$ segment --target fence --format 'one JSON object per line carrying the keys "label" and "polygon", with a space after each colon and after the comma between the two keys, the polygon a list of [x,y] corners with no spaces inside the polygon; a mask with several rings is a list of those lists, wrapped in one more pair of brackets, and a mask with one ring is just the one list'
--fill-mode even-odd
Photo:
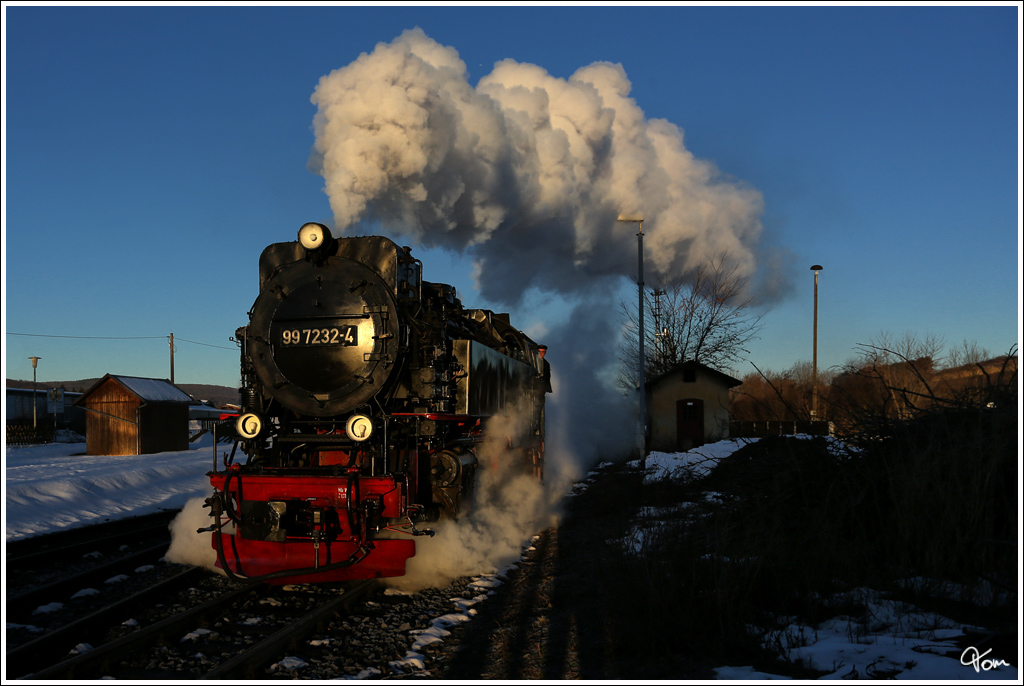
{"label": "fence", "polygon": [[833,422],[824,421],[770,420],[772,421],[730,421],[730,438],[757,438],[771,436],[804,434],[811,435],[833,435]]}
{"label": "fence", "polygon": [[30,425],[12,424],[7,424],[6,429],[6,437],[7,445],[26,445],[52,443],[54,438],[54,430],[52,426],[39,426],[35,428]]}

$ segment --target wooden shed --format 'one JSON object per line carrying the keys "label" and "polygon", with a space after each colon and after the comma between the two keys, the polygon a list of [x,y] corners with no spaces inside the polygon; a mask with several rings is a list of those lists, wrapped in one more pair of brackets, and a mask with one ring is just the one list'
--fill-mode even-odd
{"label": "wooden shed", "polygon": [[90,455],[135,455],[188,449],[189,406],[195,401],[186,393],[165,379],[154,379],[106,374],[74,403],[86,410],[86,453]]}
{"label": "wooden shed", "polygon": [[682,362],[646,384],[650,422],[650,438],[647,449],[654,451],[669,452],[683,451],[729,437],[729,389],[741,384],[741,380],[694,361]]}

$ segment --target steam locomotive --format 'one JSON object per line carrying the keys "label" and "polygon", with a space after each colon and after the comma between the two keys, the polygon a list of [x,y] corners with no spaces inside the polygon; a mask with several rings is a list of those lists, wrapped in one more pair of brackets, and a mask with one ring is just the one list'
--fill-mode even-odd
{"label": "steam locomotive", "polygon": [[219,566],[232,578],[278,584],[324,582],[404,575],[407,560],[415,554],[415,537],[434,534],[425,524],[466,513],[472,504],[475,478],[481,468],[512,468],[543,477],[545,393],[551,390],[546,350],[510,324],[508,315],[463,307],[452,286],[423,280],[423,263],[388,238],[377,236],[336,238],[320,223],[305,223],[296,241],[270,244],[259,259],[260,292],[249,313],[249,323],[234,334],[241,353],[241,410],[234,426],[238,441],[209,475],[215,494],[207,500],[214,522],[210,528]]}

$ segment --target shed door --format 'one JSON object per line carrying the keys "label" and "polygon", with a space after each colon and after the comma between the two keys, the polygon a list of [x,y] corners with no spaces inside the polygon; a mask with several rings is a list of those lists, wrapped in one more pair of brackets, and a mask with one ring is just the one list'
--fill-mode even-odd
{"label": "shed door", "polygon": [[676,406],[677,430],[677,449],[684,450],[699,446],[704,444],[704,414],[703,399],[682,399],[677,401]]}

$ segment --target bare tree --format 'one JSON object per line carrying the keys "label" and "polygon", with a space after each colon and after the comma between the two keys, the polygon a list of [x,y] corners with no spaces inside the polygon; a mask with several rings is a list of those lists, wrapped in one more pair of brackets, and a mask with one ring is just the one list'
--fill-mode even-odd
{"label": "bare tree", "polygon": [[[693,361],[726,372],[750,352],[745,348],[761,329],[760,316],[752,312],[747,279],[739,275],[735,266],[730,264],[725,255],[721,255],[700,266],[692,278],[662,280],[654,291],[644,290],[645,324],[644,341],[647,379],[655,378],[683,361]],[[624,391],[635,390],[639,380],[638,357],[638,314],[636,306],[621,302],[620,306],[625,332],[621,348],[622,355],[619,379],[620,388]]]}
{"label": "bare tree", "polygon": [[[730,418],[741,421],[790,420],[808,421],[812,419],[810,411],[813,382],[812,362],[801,360],[782,373],[761,369],[754,365],[756,371],[745,375],[740,386],[731,389]],[[835,369],[818,370],[819,398],[818,418],[829,419],[829,390],[838,373]]]}
{"label": "bare tree", "polygon": [[[879,421],[902,421],[944,408],[970,406],[979,407],[1005,402],[1003,388],[1016,387],[1016,345],[1005,355],[994,357],[974,341],[967,340],[947,351],[940,336],[929,334],[922,336],[909,332],[899,335],[883,332],[856,346],[857,355],[842,366],[818,371],[818,415],[834,423],[838,433],[843,435],[879,433]],[[742,384],[730,391],[730,414],[732,419],[743,421],[808,419],[813,376],[811,362],[800,361],[782,373],[759,369],[743,377]]]}
{"label": "bare tree", "polygon": [[960,367],[974,367],[992,358],[992,354],[986,349],[981,347],[976,340],[965,340],[961,344],[951,349],[946,357],[944,367],[947,369],[952,369]]}
{"label": "bare tree", "polygon": [[906,418],[916,410],[919,399],[934,396],[931,385],[938,362],[942,357],[944,342],[940,336],[929,334],[922,338],[910,332],[898,337],[888,332],[883,332],[866,344],[857,344],[858,357],[847,365],[847,373],[877,382],[877,390],[881,392],[881,400],[889,415],[897,419]]}

